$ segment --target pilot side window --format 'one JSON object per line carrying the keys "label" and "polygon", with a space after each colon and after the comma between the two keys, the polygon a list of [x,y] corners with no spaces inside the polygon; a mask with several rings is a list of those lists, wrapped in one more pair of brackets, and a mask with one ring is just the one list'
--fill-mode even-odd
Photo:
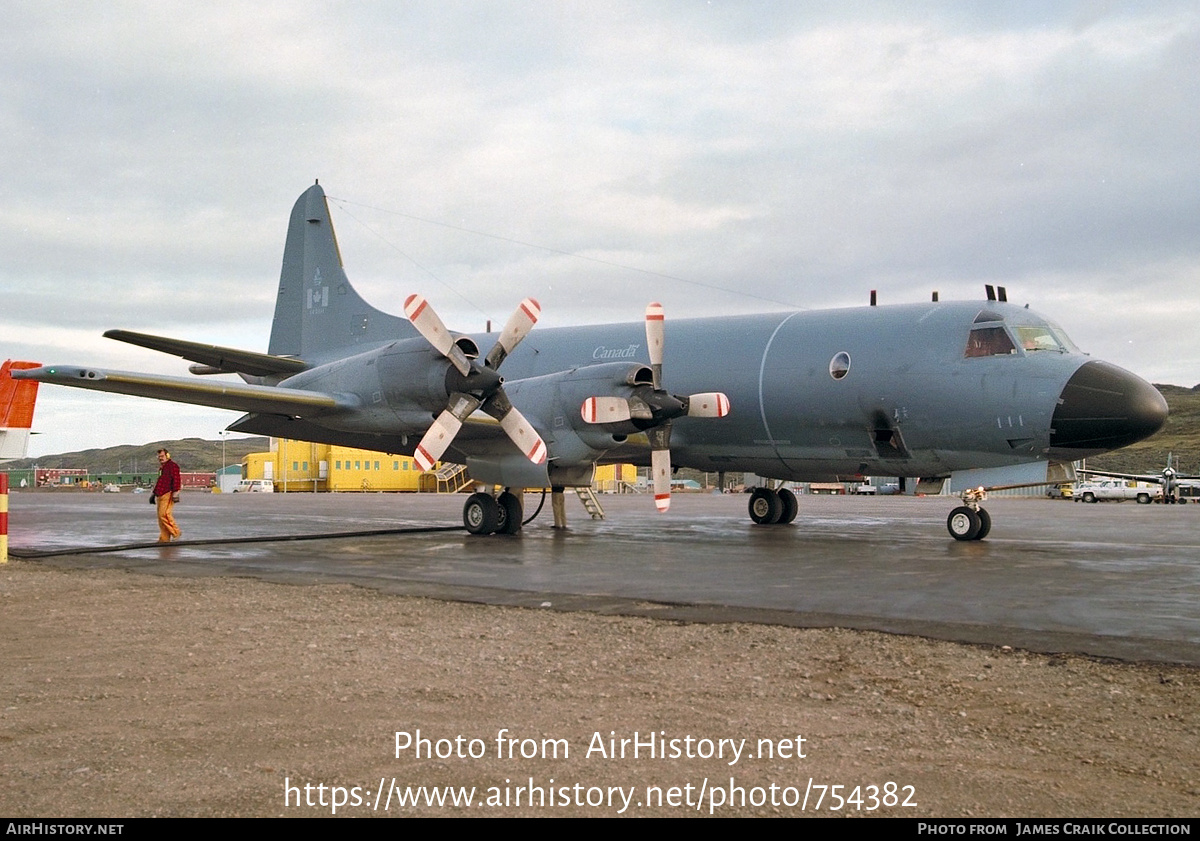
{"label": "pilot side window", "polygon": [[967,358],[1015,354],[1016,348],[1006,330],[1000,326],[990,326],[988,327],[976,327],[970,332],[965,354]]}

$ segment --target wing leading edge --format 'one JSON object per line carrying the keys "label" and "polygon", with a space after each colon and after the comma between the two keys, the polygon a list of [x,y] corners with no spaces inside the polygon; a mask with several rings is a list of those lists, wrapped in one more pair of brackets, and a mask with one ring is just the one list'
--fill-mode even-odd
{"label": "wing leading edge", "polygon": [[11,372],[14,379],[24,379],[107,392],[131,395],[238,411],[304,417],[322,416],[356,408],[359,402],[353,396],[289,388],[214,381],[199,381],[185,378],[67,366],[44,366],[31,369]]}

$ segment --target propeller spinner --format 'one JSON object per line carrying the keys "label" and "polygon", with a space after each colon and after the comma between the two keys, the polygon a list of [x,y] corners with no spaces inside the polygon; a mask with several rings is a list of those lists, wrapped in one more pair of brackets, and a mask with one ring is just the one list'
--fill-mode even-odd
{"label": "propeller spinner", "polygon": [[479,408],[498,420],[502,429],[533,464],[542,464],[547,458],[547,446],[528,421],[511,403],[503,389],[503,380],[495,370],[530,331],[540,316],[540,307],[534,299],[526,298],[509,319],[482,366],[467,356],[424,297],[414,294],[405,299],[404,313],[421,335],[444,357],[451,363],[460,376],[449,381],[450,392],[447,406],[434,421],[414,452],[414,459],[423,471],[430,470],[446,451],[469,416]]}
{"label": "propeller spinner", "polygon": [[663,388],[662,381],[664,338],[664,312],[661,303],[653,302],[646,307],[645,327],[652,374],[652,387],[640,386],[630,398],[615,396],[597,396],[586,399],[581,408],[581,414],[586,423],[599,424],[633,421],[650,422],[646,429],[651,449],[651,472],[656,506],[660,512],[668,511],[670,504],[670,481],[671,477],[670,440],[672,419],[684,415],[692,417],[723,417],[730,412],[730,402],[726,395],[720,392],[700,393],[684,397],[672,395]]}

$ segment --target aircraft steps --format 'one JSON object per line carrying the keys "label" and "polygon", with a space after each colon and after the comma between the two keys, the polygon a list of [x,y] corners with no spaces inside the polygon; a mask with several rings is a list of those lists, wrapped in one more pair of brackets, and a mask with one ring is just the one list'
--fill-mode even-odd
{"label": "aircraft steps", "polygon": [[605,518],[604,511],[594,490],[590,487],[578,487],[574,489],[581,502],[593,520],[601,520]]}
{"label": "aircraft steps", "polygon": [[453,463],[444,463],[434,473],[437,483],[437,493],[458,493],[471,488],[472,482],[467,472],[467,466]]}

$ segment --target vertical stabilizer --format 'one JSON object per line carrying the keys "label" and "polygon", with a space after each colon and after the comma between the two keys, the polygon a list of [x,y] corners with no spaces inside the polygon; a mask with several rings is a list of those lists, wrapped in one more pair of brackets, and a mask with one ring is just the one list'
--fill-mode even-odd
{"label": "vertical stabilizer", "polygon": [[366,303],[351,286],[344,271],[324,192],[318,183],[305,191],[295,203],[290,219],[269,346],[269,354],[299,357],[309,362],[320,363],[356,347],[412,336],[415,332],[407,320],[378,310]]}
{"label": "vertical stabilizer", "polygon": [[0,368],[0,460],[20,459],[26,456],[39,382],[34,380],[13,380],[9,372],[14,369],[27,369],[40,367],[41,363],[6,360]]}

